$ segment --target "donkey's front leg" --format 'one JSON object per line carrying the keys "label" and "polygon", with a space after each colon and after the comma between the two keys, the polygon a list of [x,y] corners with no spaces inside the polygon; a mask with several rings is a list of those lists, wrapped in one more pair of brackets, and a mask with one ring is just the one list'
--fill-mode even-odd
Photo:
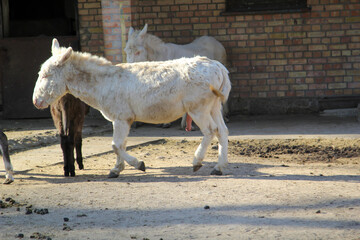
{"label": "donkey's front leg", "polygon": [[117,120],[113,122],[113,140],[112,144],[113,148],[114,151],[117,156],[117,161],[114,168],[110,170],[110,172],[108,176],[110,178],[114,178],[118,177],[120,172],[125,168],[125,165],[124,160],[129,164],[140,170],[145,171],[145,165],[143,161],[139,161],[134,157],[133,157],[126,153],[126,137],[128,136],[131,124],[129,122],[121,120]]}
{"label": "donkey's front leg", "polygon": [[74,156],[74,147],[73,136],[72,134],[68,135],[64,135],[60,134],[61,142],[61,147],[63,152],[64,166],[64,176],[68,177],[69,176],[75,177]]}
{"label": "donkey's front leg", "polygon": [[13,168],[10,159],[9,151],[8,146],[8,140],[6,135],[1,131],[0,132],[0,153],[2,154],[6,172],[6,179],[4,183],[5,184],[9,184],[13,182],[14,181],[13,172]]}

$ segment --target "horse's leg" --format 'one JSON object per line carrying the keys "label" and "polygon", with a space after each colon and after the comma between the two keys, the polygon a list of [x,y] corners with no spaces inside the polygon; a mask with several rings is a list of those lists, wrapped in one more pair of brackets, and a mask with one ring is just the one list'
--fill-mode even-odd
{"label": "horse's leg", "polygon": [[120,172],[125,168],[125,165],[124,160],[129,164],[140,170],[145,171],[145,165],[143,161],[139,161],[134,157],[126,153],[126,137],[128,136],[131,124],[129,122],[121,120],[117,120],[113,122],[113,139],[112,146],[114,151],[117,156],[117,161],[114,168],[110,170],[110,172],[108,176],[110,178],[114,178],[118,177]]}
{"label": "horse's leg", "polygon": [[213,175],[222,175],[222,171],[226,166],[228,163],[228,130],[225,124],[220,108],[220,103],[218,102],[219,103],[215,103],[214,109],[211,113],[212,117],[215,122],[217,126],[216,136],[217,136],[219,143],[218,152],[219,150],[218,162],[211,173]]}
{"label": "horse's leg", "polygon": [[198,170],[202,167],[202,162],[205,157],[205,156],[207,149],[211,142],[215,134],[216,129],[216,125],[211,116],[209,111],[206,111],[208,110],[202,112],[197,109],[197,111],[191,112],[189,113],[193,120],[199,127],[204,136],[201,143],[200,144],[195,152],[193,163],[193,170],[194,172]]}
{"label": "horse's leg", "polygon": [[11,163],[10,158],[8,147],[8,141],[6,135],[2,132],[0,130],[0,151],[2,154],[5,168],[6,172],[6,178],[4,182],[4,184],[9,184],[13,182],[14,181],[13,172],[13,168]]}

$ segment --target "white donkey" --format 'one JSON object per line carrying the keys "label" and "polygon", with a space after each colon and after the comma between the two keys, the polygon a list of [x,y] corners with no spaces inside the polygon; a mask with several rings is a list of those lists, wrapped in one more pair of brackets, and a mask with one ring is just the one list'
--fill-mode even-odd
{"label": "white donkey", "polygon": [[225,66],[227,58],[225,49],[221,43],[211,36],[203,36],[196,39],[191,43],[183,45],[179,45],[171,43],[166,43],[156,36],[148,33],[147,32],[148,25],[146,23],[142,30],[134,30],[131,26],[128,33],[128,40],[124,49],[127,55],[127,63],[147,61],[161,61],[177,59],[184,57],[205,56],[211,59],[219,61]]}
{"label": "white donkey", "polygon": [[117,177],[125,166],[124,160],[129,164],[140,170],[145,171],[145,164],[126,153],[126,139],[133,121],[138,121],[155,124],[173,121],[180,117],[187,112],[200,128],[204,136],[203,140],[195,153],[193,168],[196,172],[201,166],[208,146],[215,135],[219,141],[219,160],[211,174],[220,175],[227,163],[228,131],[221,114],[221,102],[228,98],[231,87],[227,69],[220,63],[204,57],[186,58],[171,61],[159,62],[124,63],[115,66],[105,59],[85,53],[75,52],[70,48],[61,48],[55,38],[52,45],[52,56],[42,64],[33,94],[33,104],[40,109],[44,109],[65,94],[70,93],[96,109],[100,110],[104,117],[113,123],[113,140],[112,145],[117,157],[116,165],[110,172],[109,177]]}
{"label": "white donkey", "polygon": [[[211,59],[219,61],[226,67],[227,58],[226,51],[222,44],[214,38],[210,36],[203,36],[196,39],[191,43],[184,45],[179,45],[171,43],[166,43],[156,36],[148,33],[147,32],[148,25],[146,23],[142,30],[134,30],[131,26],[129,30],[128,39],[124,50],[126,53],[128,63],[148,61],[163,61],[176,59],[184,57],[205,56]],[[185,129],[185,117],[182,117],[181,127]],[[228,114],[228,108],[226,104],[224,104],[224,114]]]}

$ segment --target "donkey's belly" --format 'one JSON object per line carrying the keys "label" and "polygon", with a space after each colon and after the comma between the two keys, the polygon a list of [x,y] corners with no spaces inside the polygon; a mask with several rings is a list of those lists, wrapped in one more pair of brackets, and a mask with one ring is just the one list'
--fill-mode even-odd
{"label": "donkey's belly", "polygon": [[185,113],[183,108],[180,104],[162,103],[164,104],[159,104],[151,105],[137,112],[135,121],[138,121],[157,124],[158,123],[167,123],[173,121],[174,121],[179,118]]}

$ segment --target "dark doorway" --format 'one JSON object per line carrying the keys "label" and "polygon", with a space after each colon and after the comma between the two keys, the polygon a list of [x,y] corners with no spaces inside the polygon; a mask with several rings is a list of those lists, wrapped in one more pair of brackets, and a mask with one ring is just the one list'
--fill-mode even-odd
{"label": "dark doorway", "polygon": [[50,52],[52,39],[56,37],[62,46],[72,46],[75,50],[79,50],[77,24],[77,0],[71,0],[0,0],[0,106],[2,106],[4,118],[33,118],[50,117],[49,111],[38,111],[32,104],[32,93],[40,66],[45,60],[51,56]]}

